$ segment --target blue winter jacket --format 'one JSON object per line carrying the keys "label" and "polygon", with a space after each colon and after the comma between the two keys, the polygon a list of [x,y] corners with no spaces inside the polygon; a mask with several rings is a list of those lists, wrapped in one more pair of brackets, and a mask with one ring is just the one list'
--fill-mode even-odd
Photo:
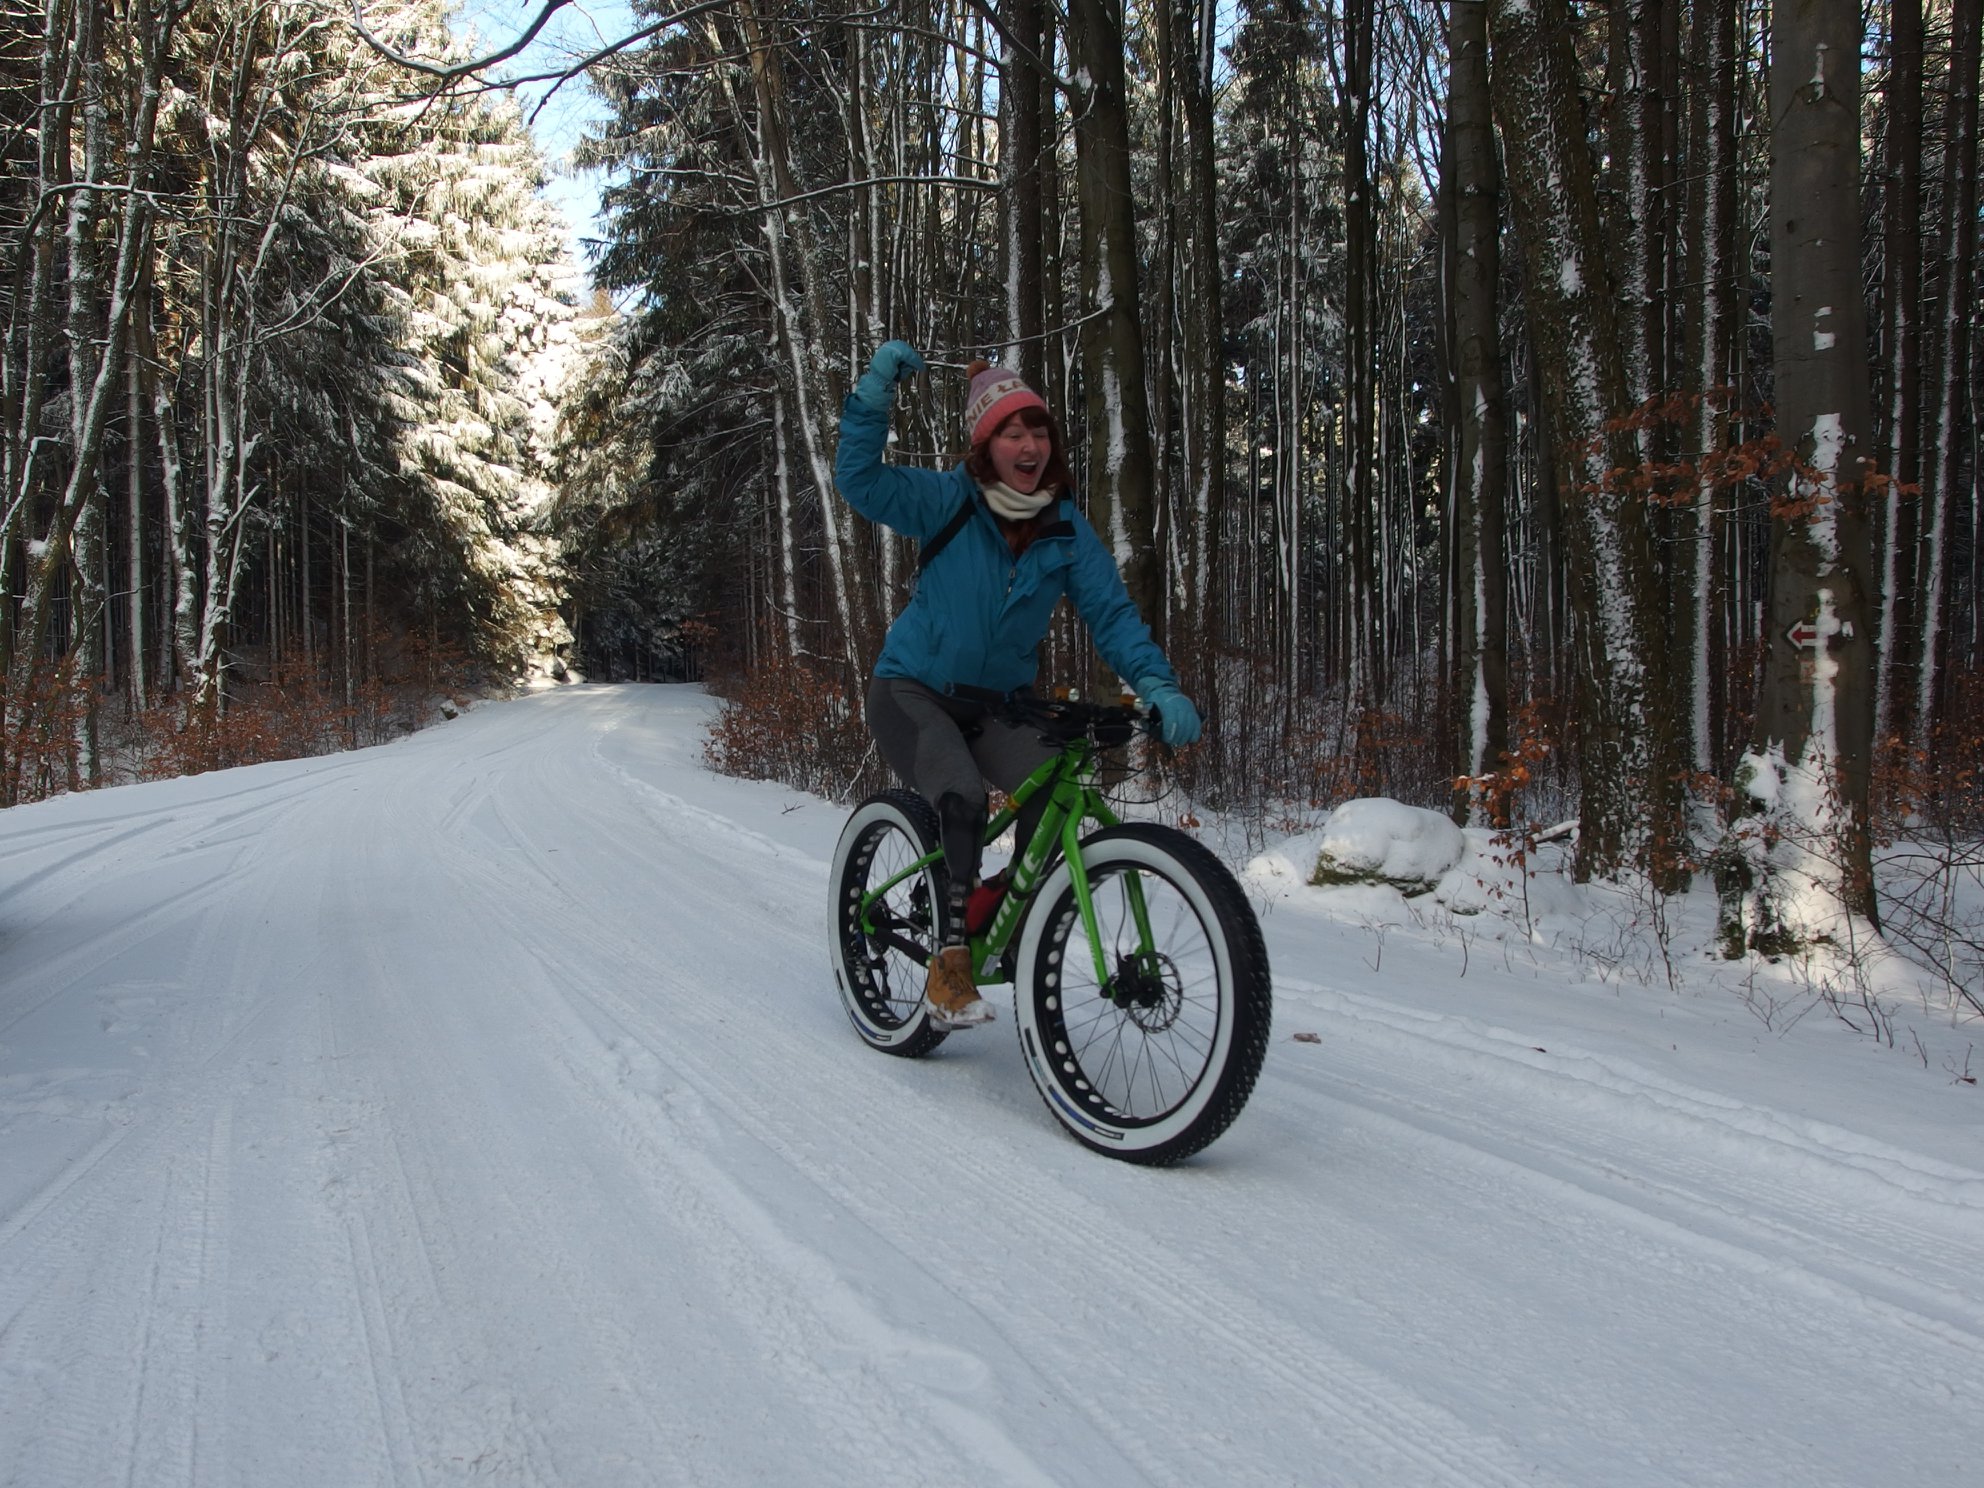
{"label": "blue winter jacket", "polygon": [[1017,559],[973,479],[962,464],[944,472],[883,464],[889,419],[850,397],[843,408],[835,472],[838,488],[856,511],[926,545],[947,525],[965,499],[972,501],[972,516],[921,573],[909,603],[890,627],[875,675],[913,679],[939,692],[958,684],[1008,691],[1032,684],[1038,671],[1037,649],[1063,593],[1070,597],[1105,661],[1133,687],[1177,679],[1128,594],[1114,559],[1065,492],[1038,536]]}

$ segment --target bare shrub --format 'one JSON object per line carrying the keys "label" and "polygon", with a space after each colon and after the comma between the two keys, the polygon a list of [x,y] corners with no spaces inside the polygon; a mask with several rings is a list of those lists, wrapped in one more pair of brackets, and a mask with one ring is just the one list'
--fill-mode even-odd
{"label": "bare shrub", "polygon": [[377,631],[354,646],[354,661],[369,665],[370,676],[346,678],[327,668],[244,659],[229,670],[224,703],[202,707],[174,698],[142,711],[129,731],[122,762],[126,778],[152,780],[275,760],[306,757],[386,742],[425,725],[443,705],[464,706],[490,683],[460,649],[421,635]]}
{"label": "bare shrub", "polygon": [[17,668],[12,684],[0,698],[0,806],[29,801],[83,788],[81,737],[94,680],[78,675],[73,658],[51,665]]}
{"label": "bare shrub", "polygon": [[1896,737],[1883,741],[1873,783],[1876,834],[1875,871],[1882,902],[1884,935],[1897,950],[1938,977],[1952,999],[1984,1014],[1984,850],[1984,674],[1969,672],[1952,676],[1948,708],[1921,743],[1909,744]]}
{"label": "bare shrub", "polygon": [[801,660],[774,659],[749,672],[725,678],[710,687],[721,703],[705,747],[705,760],[716,772],[748,779],[774,781],[839,802],[888,786],[892,780],[872,742],[858,697],[853,696],[844,681],[827,667]]}

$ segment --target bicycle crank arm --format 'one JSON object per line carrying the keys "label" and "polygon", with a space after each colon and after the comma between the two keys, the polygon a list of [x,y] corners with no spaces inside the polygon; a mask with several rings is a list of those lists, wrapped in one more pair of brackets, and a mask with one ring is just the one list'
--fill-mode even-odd
{"label": "bicycle crank arm", "polygon": [[927,967],[930,959],[930,953],[927,948],[903,937],[885,927],[877,930],[866,937],[872,947],[894,950],[907,956],[917,964]]}

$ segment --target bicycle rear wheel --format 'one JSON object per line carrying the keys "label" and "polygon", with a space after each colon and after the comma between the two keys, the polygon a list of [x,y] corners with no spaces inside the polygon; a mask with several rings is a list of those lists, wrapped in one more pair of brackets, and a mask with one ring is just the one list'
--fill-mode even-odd
{"label": "bicycle rear wheel", "polygon": [[[1040,889],[1017,955],[1016,1023],[1026,1064],[1050,1112],[1079,1142],[1106,1155],[1142,1164],[1165,1165],[1200,1151],[1227,1129],[1245,1105],[1264,1061],[1271,1021],[1271,976],[1259,925],[1232,875],[1212,853],[1182,832],[1146,823],[1104,829],[1085,840],[1083,850],[1105,972],[1101,980],[1066,862],[1059,866]],[[1138,897],[1150,940],[1139,927]]]}
{"label": "bicycle rear wheel", "polygon": [[942,869],[934,864],[904,879],[872,906],[864,929],[860,904],[869,893],[938,848],[938,821],[930,805],[912,791],[890,790],[868,798],[854,810],[839,839],[832,866],[829,926],[832,959],[842,1002],[858,1034],[873,1047],[904,1058],[925,1055],[944,1040],[947,1031],[934,1025],[923,1000],[928,958],[940,943],[945,899]]}

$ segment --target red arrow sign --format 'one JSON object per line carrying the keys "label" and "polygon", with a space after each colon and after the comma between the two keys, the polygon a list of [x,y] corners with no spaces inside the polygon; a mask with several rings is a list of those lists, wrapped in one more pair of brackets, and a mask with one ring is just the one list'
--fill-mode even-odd
{"label": "red arrow sign", "polygon": [[1793,646],[1799,648],[1817,648],[1820,643],[1820,632],[1815,624],[1808,620],[1800,620],[1787,629],[1786,637]]}

